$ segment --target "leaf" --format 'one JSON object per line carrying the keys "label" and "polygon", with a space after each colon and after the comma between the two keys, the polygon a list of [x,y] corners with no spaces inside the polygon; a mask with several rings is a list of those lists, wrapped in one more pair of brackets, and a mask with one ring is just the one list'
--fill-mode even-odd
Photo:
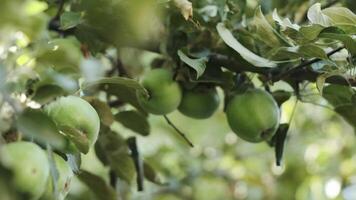
{"label": "leaf", "polygon": [[140,134],[141,135],[145,136],[149,135],[150,131],[150,126],[148,122],[146,117],[140,113],[132,110],[133,111],[124,111],[120,112],[115,115],[115,120],[119,122],[124,126],[127,128],[131,129],[131,130]]}
{"label": "leaf", "polygon": [[276,136],[275,145],[275,151],[276,161],[276,165],[279,166],[281,165],[281,160],[283,156],[284,147],[285,141],[289,127],[289,124],[283,123],[285,124],[280,124],[276,133],[275,138]]}
{"label": "leaf", "polygon": [[105,130],[100,132],[99,137],[97,144],[102,151],[102,155],[101,160],[104,160],[107,164],[112,170],[115,174],[117,176],[128,183],[131,183],[134,177],[135,173],[135,167],[132,159],[129,153],[129,149],[127,145],[125,140],[119,135],[113,132],[108,128]]}
{"label": "leaf", "polygon": [[329,7],[327,8],[322,10],[322,13],[327,16],[331,19],[333,25],[344,24],[356,25],[356,16],[352,11],[347,8],[343,7]]}
{"label": "leaf", "polygon": [[69,11],[70,12],[64,12],[60,17],[60,27],[62,30],[66,30],[77,26],[78,25],[82,22],[82,17],[81,13],[77,12],[73,12]]}
{"label": "leaf", "polygon": [[79,152],[75,152],[77,153],[66,154],[67,158],[67,162],[71,168],[75,173],[78,173],[80,169],[81,163],[82,162],[81,159],[81,154]]}
{"label": "leaf", "polygon": [[285,102],[290,99],[291,95],[292,95],[291,92],[289,92],[282,90],[279,90],[272,92],[272,95],[273,97],[276,101],[279,106],[280,106]]}
{"label": "leaf", "polygon": [[89,140],[86,134],[77,129],[67,126],[58,126],[59,130],[63,132],[70,140],[70,141],[74,143],[78,150],[83,153],[86,154],[89,152],[90,144]]}
{"label": "leaf", "polygon": [[109,106],[104,102],[99,100],[99,99],[92,97],[84,97],[84,99],[90,103],[95,109],[97,112],[99,116],[100,120],[104,125],[109,126],[114,122],[114,117]]}
{"label": "leaf", "polygon": [[299,31],[300,27],[298,24],[294,24],[289,20],[291,19],[287,18],[281,19],[279,15],[278,14],[277,9],[275,8],[272,15],[273,19],[274,20],[280,25],[282,30],[286,30],[288,28],[295,29],[293,30]]}
{"label": "leaf", "polygon": [[50,176],[48,180],[49,181],[51,181],[51,185],[53,190],[52,192],[55,199],[57,199],[59,194],[58,188],[58,184],[59,174],[58,167],[55,162],[53,153],[50,147],[46,149],[48,150],[47,151],[48,161],[50,168]]}
{"label": "leaf", "polygon": [[349,124],[355,128],[355,132],[356,130],[356,106],[352,104],[347,104],[349,105],[345,105],[337,106],[335,109],[335,111],[343,117]]}
{"label": "leaf", "polygon": [[179,57],[185,64],[186,64],[195,70],[197,74],[196,78],[198,79],[204,72],[206,68],[206,62],[209,60],[205,57],[197,59],[192,59],[190,58],[180,50],[179,49],[177,53]]}
{"label": "leaf", "polygon": [[128,88],[133,89],[141,93],[148,98],[149,96],[149,95],[146,89],[140,84],[136,81],[132,79],[128,78],[120,77],[111,77],[109,78],[102,78],[98,80],[91,82],[87,82],[83,84],[83,89],[84,89],[95,86],[105,84],[111,84]]}
{"label": "leaf", "polygon": [[65,136],[61,134],[57,128],[56,124],[52,121],[53,120],[40,110],[34,109],[30,109],[28,108],[21,113],[18,117],[17,122],[17,127],[20,132],[24,134],[25,137],[32,138],[40,143],[44,145],[49,144],[55,149],[60,150],[65,150],[67,143]]}
{"label": "leaf", "polygon": [[135,173],[135,168],[134,164],[130,155],[126,154],[114,154],[110,156],[109,155],[110,165],[111,169],[114,171],[117,176],[124,180],[128,183],[131,183],[134,177]]}
{"label": "leaf", "polygon": [[313,44],[305,44],[307,45],[303,45],[298,48],[298,52],[307,58],[318,58],[327,60],[328,58],[328,57],[323,49]]}
{"label": "leaf", "polygon": [[103,78],[99,80],[92,82],[88,82],[83,84],[83,90],[89,89],[89,88],[97,86],[105,86],[104,90],[108,92],[108,94],[113,95],[119,98],[119,100],[125,102],[129,103],[135,107],[143,113],[145,113],[145,112],[141,107],[138,102],[137,98],[136,93],[139,92],[143,93],[148,99],[149,96],[147,90],[139,83],[136,81],[132,79],[120,77],[114,77],[110,78]]}
{"label": "leaf", "polygon": [[341,41],[350,52],[350,53],[355,54],[356,54],[356,40],[351,37],[348,35],[344,34],[340,34],[332,33],[323,32],[318,36],[321,38],[326,38],[333,39]]}
{"label": "leaf", "polygon": [[335,107],[340,107],[338,106],[346,105],[351,103],[351,99],[355,92],[351,87],[347,86],[332,84],[325,87],[324,87],[323,91],[323,95],[322,95],[329,103]]}
{"label": "leaf", "polygon": [[65,94],[65,91],[60,87],[56,85],[46,85],[39,87],[36,91],[32,99],[33,100],[42,105],[48,103],[52,101],[57,97],[62,96]]}
{"label": "leaf", "polygon": [[322,26],[327,27],[332,25],[331,23],[331,19],[321,11],[321,4],[319,3],[314,3],[309,9],[307,13],[307,17],[312,24],[318,24]]}
{"label": "leaf", "polygon": [[325,27],[318,24],[314,24],[310,25],[302,26],[299,31],[307,41],[311,41],[316,39],[322,30],[326,28]]}
{"label": "leaf", "polygon": [[223,23],[218,23],[216,27],[218,32],[220,36],[226,44],[240,54],[245,60],[254,65],[258,67],[276,67],[277,63],[274,61],[269,60],[259,56],[254,53],[245,47],[236,40],[232,34],[225,26]]}
{"label": "leaf", "polygon": [[323,96],[323,89],[325,82],[326,79],[333,76],[340,75],[340,76],[343,75],[339,72],[333,72],[329,73],[325,73],[318,76],[316,80],[316,86],[321,96],[322,94]]}
{"label": "leaf", "polygon": [[270,47],[273,47],[280,46],[280,43],[277,37],[276,36],[273,28],[266,19],[261,10],[261,6],[259,6],[255,11],[254,17],[252,23],[252,24],[255,29],[254,33],[257,34],[260,39]]}
{"label": "leaf", "polygon": [[78,175],[79,180],[86,184],[97,198],[98,199],[103,200],[101,199],[110,200],[116,200],[118,195],[117,194],[114,188],[113,188],[107,184],[103,178],[90,172],[83,170],[81,170],[81,171]]}
{"label": "leaf", "polygon": [[156,184],[159,185],[164,185],[164,184],[161,179],[153,168],[146,162],[143,163],[144,174],[145,178],[151,182]]}

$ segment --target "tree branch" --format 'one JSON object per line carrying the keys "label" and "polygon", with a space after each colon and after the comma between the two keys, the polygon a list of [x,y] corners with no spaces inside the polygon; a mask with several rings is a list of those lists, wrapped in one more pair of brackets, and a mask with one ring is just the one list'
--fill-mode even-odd
{"label": "tree branch", "polygon": [[175,126],[169,119],[166,115],[163,115],[166,121],[179,135],[187,142],[189,146],[194,147],[193,143],[188,139],[186,135]]}
{"label": "tree branch", "polygon": [[[278,75],[274,77],[272,81],[275,82],[283,79],[289,75],[304,69],[306,67],[310,65],[318,62],[322,60],[319,58],[313,58],[315,59],[308,60],[303,62],[295,67],[294,67],[287,71],[283,72]],[[328,53],[327,52],[327,57],[329,57],[334,54],[345,48],[344,46],[337,48],[333,50]]]}
{"label": "tree branch", "polygon": [[[240,73],[244,71],[256,73],[265,76],[267,81],[269,80],[273,82],[276,82],[280,80],[289,80],[287,79],[298,81],[302,81],[307,80],[305,81],[315,82],[317,78],[321,73],[313,71],[306,67],[312,64],[321,61],[321,59],[317,58],[305,61],[298,65],[294,67],[292,67],[287,70],[282,71],[282,68],[272,68],[257,67],[249,65],[245,65],[245,64],[233,58],[224,55],[218,54],[212,54],[209,58],[209,64],[213,66],[222,66],[234,72]],[[356,79],[350,78],[346,81],[340,77],[333,76],[326,79],[326,83],[330,83],[335,84],[356,86]],[[333,50],[327,54],[328,57],[345,48],[343,46]]]}

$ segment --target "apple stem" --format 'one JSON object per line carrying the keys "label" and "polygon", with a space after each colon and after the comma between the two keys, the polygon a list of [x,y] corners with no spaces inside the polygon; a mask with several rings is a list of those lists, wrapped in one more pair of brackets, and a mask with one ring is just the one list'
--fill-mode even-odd
{"label": "apple stem", "polygon": [[175,126],[166,115],[163,115],[166,121],[179,135],[187,142],[189,146],[193,148],[194,146],[192,142],[188,139],[186,135]]}

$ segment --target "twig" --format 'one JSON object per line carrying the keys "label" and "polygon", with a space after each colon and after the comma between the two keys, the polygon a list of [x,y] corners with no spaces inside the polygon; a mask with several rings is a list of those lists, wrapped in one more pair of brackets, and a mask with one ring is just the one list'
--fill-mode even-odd
{"label": "twig", "polygon": [[63,0],[59,0],[59,6],[56,14],[52,20],[58,20],[60,17],[60,15],[63,10],[65,1]]}
{"label": "twig", "polygon": [[143,191],[144,189],[143,180],[144,182],[144,173],[142,161],[140,157],[137,145],[136,138],[137,137],[130,137],[127,141],[129,147],[131,151],[131,156],[134,162],[135,167],[137,175],[137,190],[139,191]]}
{"label": "twig", "polygon": [[111,186],[114,188],[116,188],[117,178],[114,171],[112,170],[110,170],[109,173],[109,178],[110,182],[109,180]]}
{"label": "twig", "polygon": [[167,123],[181,136],[188,144],[190,146],[193,148],[194,146],[192,142],[188,139],[186,135],[175,126],[169,119],[166,115],[163,115]]}
{"label": "twig", "polygon": [[115,101],[111,101],[107,104],[111,107],[119,107],[124,105],[126,103],[120,100],[113,100]]}
{"label": "twig", "polygon": [[[275,82],[284,78],[289,75],[293,73],[301,70],[308,66],[317,62],[321,61],[321,59],[319,58],[313,58],[315,59],[308,60],[292,68],[291,69],[281,73],[282,74],[276,75],[278,76],[273,77],[273,82]],[[328,53],[327,52],[327,57],[329,57],[334,54],[340,51],[346,47],[342,46],[333,50]]]}

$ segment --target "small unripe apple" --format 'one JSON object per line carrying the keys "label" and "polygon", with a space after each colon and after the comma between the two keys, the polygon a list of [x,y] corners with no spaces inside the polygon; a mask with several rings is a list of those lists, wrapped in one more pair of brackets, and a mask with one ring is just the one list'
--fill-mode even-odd
{"label": "small unripe apple", "polygon": [[278,127],[280,119],[280,111],[278,106],[276,102],[270,94],[263,90],[259,89],[250,89],[243,93],[238,94],[233,97],[228,103],[226,111],[227,119],[230,126],[233,131],[241,138],[247,141],[256,143],[262,141],[271,139],[275,133]]}
{"label": "small unripe apple", "polygon": [[149,97],[147,98],[143,95],[141,93],[137,93],[138,102],[139,102],[143,109],[152,114],[161,115],[167,114],[177,109],[181,101],[182,93],[179,84],[172,79],[173,75],[169,70],[165,69],[154,69],[145,74],[141,82],[142,86],[149,92]]}
{"label": "small unripe apple", "polygon": [[0,150],[1,160],[4,166],[8,168],[13,171],[13,176],[12,181],[15,187],[20,191],[28,194],[32,200],[37,199],[44,193],[49,176],[50,169],[48,159],[46,152],[37,145],[33,143],[29,142],[15,142],[4,145]]}
{"label": "small unripe apple", "polygon": [[220,99],[215,88],[214,89],[198,90],[188,90],[183,92],[183,97],[178,109],[181,113],[189,117],[195,118],[198,119],[205,119],[211,117],[218,107],[220,102]]}
{"label": "small unripe apple", "polygon": [[[81,142],[85,143],[82,152],[87,153],[89,146],[92,146],[97,140],[100,127],[100,120],[98,115],[95,109],[86,101],[79,97],[73,96],[68,96],[66,97],[62,97],[51,103],[47,106],[45,108],[46,113],[50,116],[60,129],[60,131],[62,127],[65,127],[62,132],[69,137],[74,144],[78,147]],[[74,129],[77,134],[74,139],[72,133]]]}

